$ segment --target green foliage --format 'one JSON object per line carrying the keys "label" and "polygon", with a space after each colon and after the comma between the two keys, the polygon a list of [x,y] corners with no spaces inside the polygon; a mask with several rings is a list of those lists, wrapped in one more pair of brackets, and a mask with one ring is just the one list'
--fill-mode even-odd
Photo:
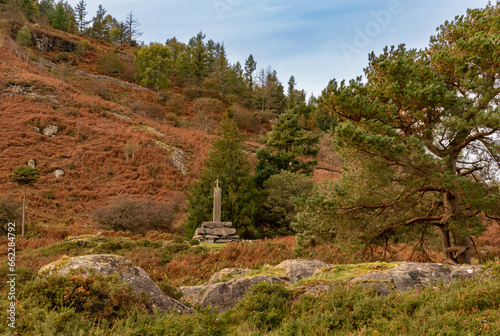
{"label": "green foliage", "polygon": [[116,319],[122,319],[127,317],[131,310],[136,309],[145,310],[149,305],[147,297],[139,297],[135,295],[131,286],[122,283],[117,275],[104,276],[100,274],[91,274],[85,277],[74,274],[69,276],[49,275],[45,276],[43,279],[27,283],[23,286],[23,290],[20,295],[24,308],[28,305],[35,305],[50,310],[60,310],[64,308],[71,308],[75,312],[88,319],[97,321],[101,320],[105,320],[112,325]]}
{"label": "green foliage", "polygon": [[20,45],[28,47],[32,45],[32,40],[31,33],[30,29],[26,26],[23,26],[21,30],[18,31],[17,35],[16,40]]}
{"label": "green foliage", "polygon": [[21,0],[20,5],[21,5],[21,9],[23,13],[30,22],[34,22],[37,17],[38,17],[39,13],[37,2],[33,0]]}
{"label": "green foliage", "polygon": [[61,1],[56,4],[53,20],[52,18],[51,23],[52,28],[60,30],[65,31],[68,29],[68,9],[63,5],[65,4]]}
{"label": "green foliage", "polygon": [[263,282],[256,285],[246,294],[244,299],[240,301],[236,307],[228,313],[226,317],[233,323],[242,324],[246,324],[253,330],[264,332],[268,331],[279,326],[289,312],[289,301],[291,297],[290,292],[281,284]]}
{"label": "green foliage", "polygon": [[[491,43],[499,31],[500,8],[498,4],[479,10],[469,10],[467,14],[441,26],[427,50],[408,50],[403,46],[388,48],[380,55],[371,54],[365,73],[368,81],[353,80],[348,83],[331,81],[320,99],[320,106],[341,121],[335,129],[335,136],[346,160],[350,162],[340,182],[322,198],[321,193],[305,203],[307,216],[301,218],[302,225],[316,231],[321,225],[326,230],[321,212],[329,212],[330,230],[339,234],[343,239],[354,237],[367,244],[385,244],[393,239],[421,237],[419,241],[420,247],[433,236],[433,226],[442,240],[444,257],[459,263],[469,263],[471,259],[471,234],[478,234],[483,228],[477,214],[482,212],[491,216],[498,216],[500,196],[494,183],[498,176],[500,121],[496,101],[498,90],[495,83],[487,78],[495,78],[500,71],[500,63],[497,50]],[[451,242],[465,250],[454,255]]]}
{"label": "green foliage", "polygon": [[13,174],[10,175],[10,180],[18,184],[18,185],[25,186],[30,185],[37,181],[39,178],[39,173],[37,169],[25,165],[21,165],[16,168]]}
{"label": "green foliage", "polygon": [[128,231],[136,233],[144,233],[151,230],[170,230],[174,218],[172,207],[149,200],[136,200],[125,197],[117,197],[110,201],[110,203],[98,209],[94,213],[94,220],[105,226],[117,231]]}
{"label": "green foliage", "polygon": [[173,73],[172,55],[169,48],[157,43],[153,43],[147,47],[143,47],[140,49],[135,51],[134,63],[136,64],[138,71],[136,77],[141,83],[141,85],[159,90],[168,88],[170,85],[170,78]]}
{"label": "green foliage", "polygon": [[106,54],[105,56],[98,61],[98,67],[99,71],[106,75],[111,76],[120,76],[123,72],[125,70],[125,66],[120,59],[116,53],[111,52]]}
{"label": "green foliage", "polygon": [[271,111],[276,114],[280,114],[284,112],[286,107],[286,98],[284,94],[284,88],[277,76],[277,72],[270,67],[266,69],[261,69],[257,76],[254,92],[256,98],[255,105],[256,108],[263,111]]}
{"label": "green foliage", "polygon": [[[282,335],[328,335],[332,334],[345,335],[351,334],[362,329],[365,334],[396,335],[422,335],[426,334],[439,335],[452,335],[459,334],[476,335],[480,334],[495,335],[500,329],[500,325],[496,319],[488,317],[498,313],[500,307],[498,300],[498,282],[471,280],[461,280],[446,286],[429,287],[417,292],[411,292],[400,294],[393,294],[386,298],[380,296],[372,289],[360,286],[350,288],[346,286],[339,286],[324,297],[302,296],[297,302],[293,304],[291,317],[283,323],[277,334]],[[311,325],[314,325],[314,333],[311,333]],[[485,299],[490,294],[491,298]]]}
{"label": "green foliage", "polygon": [[287,171],[304,174],[312,174],[317,163],[315,159],[319,150],[319,136],[314,135],[310,132],[306,132],[299,124],[299,115],[291,111],[289,111],[279,116],[276,123],[271,131],[266,134],[265,147],[257,151],[258,162],[256,168],[256,180],[258,185],[262,185],[271,176],[279,173],[282,171]]}
{"label": "green foliage", "polygon": [[313,183],[311,178],[303,175],[286,171],[280,173],[272,176],[264,183],[264,200],[262,206],[262,211],[259,217],[259,226],[264,226],[265,236],[286,235],[290,235],[294,233],[291,224],[295,219],[297,213],[294,199],[300,197],[306,197],[311,194],[313,187]]}
{"label": "green foliage", "polygon": [[201,173],[200,179],[193,184],[187,196],[190,205],[189,212],[189,217],[186,223],[186,235],[191,237],[196,229],[204,221],[212,221],[213,197],[213,190],[216,180],[220,180],[222,191],[222,221],[232,221],[234,226],[237,230],[238,234],[249,237],[255,234],[253,228],[255,216],[257,212],[257,194],[251,176],[251,167],[244,151],[244,143],[242,137],[238,131],[236,122],[226,114],[223,120],[218,134],[219,136],[213,143],[213,148],[204,164],[204,168]]}

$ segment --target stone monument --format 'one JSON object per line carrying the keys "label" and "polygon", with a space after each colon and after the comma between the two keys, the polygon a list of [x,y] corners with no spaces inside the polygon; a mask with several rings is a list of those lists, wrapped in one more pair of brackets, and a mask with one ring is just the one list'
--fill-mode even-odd
{"label": "stone monument", "polygon": [[232,222],[222,222],[221,217],[221,211],[222,191],[219,185],[219,180],[215,180],[216,186],[214,190],[213,217],[213,221],[209,222],[203,222],[201,228],[196,229],[195,234],[192,238],[201,242],[212,243],[225,243],[242,241],[241,239],[236,233],[236,229],[232,228]]}

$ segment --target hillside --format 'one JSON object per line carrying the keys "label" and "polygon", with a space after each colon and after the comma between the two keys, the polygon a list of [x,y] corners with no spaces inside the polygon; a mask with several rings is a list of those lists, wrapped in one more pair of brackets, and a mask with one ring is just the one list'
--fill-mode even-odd
{"label": "hillside", "polygon": [[[5,294],[0,305],[10,316],[13,305],[17,329],[1,324],[0,333],[44,335],[363,335],[437,335],[472,334],[497,335],[500,329],[498,317],[500,306],[500,226],[495,183],[474,183],[476,171],[487,166],[456,167],[452,178],[437,154],[430,157],[416,137],[451,125],[452,130],[443,134],[437,152],[446,163],[445,137],[463,125],[458,118],[440,118],[445,105],[453,114],[462,107],[430,66],[413,63],[414,51],[393,48],[370,58],[370,82],[330,83],[321,97],[307,100],[305,90],[298,90],[292,75],[287,92],[271,67],[257,71],[252,54],[243,65],[228,62],[223,44],[207,40],[201,31],[186,44],[174,38],[145,46],[123,36],[99,34],[96,24],[79,33],[69,14],[64,31],[43,24],[43,18],[57,24],[56,16],[28,16],[25,1],[20,25],[0,0],[0,135],[0,206],[2,258],[0,275],[11,280],[0,285]],[[239,182],[225,187],[231,197],[225,197],[235,229],[244,238],[241,242],[216,244],[191,239],[190,230],[211,214],[213,182],[219,174]],[[15,208],[18,221],[24,191],[10,176],[18,166],[29,164],[37,169],[41,178],[27,188],[27,234],[22,238],[18,228],[8,236],[9,205]],[[188,314],[176,314],[139,293],[147,279],[149,292],[179,303]],[[453,265],[466,250],[472,258],[465,265]],[[478,131],[463,143],[493,134]],[[459,237],[466,230],[470,246],[464,246]],[[456,229],[466,213],[465,230]],[[50,6],[73,13],[61,3]],[[113,200],[123,207],[109,210]],[[103,225],[105,215],[113,218]],[[85,273],[88,265],[96,272]]]}

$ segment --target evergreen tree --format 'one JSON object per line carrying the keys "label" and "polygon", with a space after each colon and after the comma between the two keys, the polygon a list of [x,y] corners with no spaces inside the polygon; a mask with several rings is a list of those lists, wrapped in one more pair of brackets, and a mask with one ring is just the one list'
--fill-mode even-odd
{"label": "evergreen tree", "polygon": [[282,171],[287,171],[304,174],[312,174],[317,163],[315,159],[319,151],[319,137],[311,133],[306,131],[300,126],[298,114],[292,111],[287,111],[279,116],[276,123],[273,128],[266,136],[265,147],[257,151],[258,162],[256,168],[256,182],[260,187],[272,175],[278,174]]}
{"label": "evergreen tree", "polygon": [[64,5],[62,1],[61,1],[59,2],[58,2],[55,8],[54,16],[51,22],[51,24],[52,28],[64,31],[66,31],[68,27],[68,19],[67,14],[65,10]]}
{"label": "evergreen tree", "polygon": [[39,179],[39,174],[38,170],[29,166],[21,165],[15,169],[14,173],[10,175],[10,180],[14,182],[23,187],[23,198],[22,221],[22,236],[24,236],[25,228],[26,199],[27,190],[27,186],[30,186]]}
{"label": "evergreen tree", "polygon": [[286,98],[284,94],[284,88],[277,76],[277,72],[269,66],[267,69],[261,69],[257,77],[257,81],[255,90],[256,100],[256,107],[263,111],[270,111],[276,114],[282,114],[285,110]]}
{"label": "evergreen tree", "polygon": [[84,32],[87,26],[91,21],[86,21],[85,18],[88,13],[86,9],[87,4],[84,0],[80,0],[78,4],[75,6],[76,20],[78,28],[79,35],[83,35]]}
{"label": "evergreen tree", "polygon": [[253,83],[254,85],[253,78],[253,73],[255,72],[257,63],[255,61],[252,54],[251,53],[245,63],[244,74],[244,79],[249,88],[253,88]]}
{"label": "evergreen tree", "polygon": [[294,234],[291,224],[296,218],[297,211],[294,199],[296,198],[309,196],[312,192],[313,186],[312,178],[303,174],[293,173],[289,171],[282,171],[281,173],[271,176],[264,184],[264,188],[262,192],[262,210],[258,217],[258,226],[263,232],[265,236],[270,237],[279,235],[284,236]]}
{"label": "evergreen tree", "polygon": [[257,194],[251,174],[251,167],[244,151],[244,141],[237,129],[237,124],[232,118],[232,113],[229,109],[227,114],[222,120],[218,138],[213,143],[213,148],[204,164],[200,179],[194,183],[190,189],[187,197],[190,205],[189,212],[189,217],[186,224],[186,231],[188,236],[192,236],[196,228],[201,226],[202,221],[212,221],[213,197],[213,191],[216,179],[220,181],[222,190],[222,221],[232,221],[239,235],[248,238],[255,237],[256,231],[254,227],[255,215],[258,209]]}
{"label": "evergreen tree", "polygon": [[90,31],[91,37],[95,39],[101,41],[105,41],[108,37],[110,32],[106,30],[105,22],[106,10],[101,6],[103,5],[99,5],[96,14],[93,19],[93,23]]}
{"label": "evergreen tree", "polygon": [[484,221],[479,215],[500,220],[500,195],[498,187],[498,174],[500,158],[500,122],[498,78],[500,74],[500,59],[498,55],[500,3],[482,9],[468,10],[467,14],[439,27],[437,35],[431,38],[430,48],[423,50],[408,50],[403,46],[387,48],[378,57],[371,53],[365,73],[368,80],[353,80],[348,83],[332,81],[321,97],[323,107],[342,121],[335,129],[338,145],[342,150],[349,166],[338,183],[307,201],[298,226],[317,238],[325,238],[324,232],[329,231],[344,241],[351,240],[351,246],[365,245],[365,251],[373,251],[376,245],[390,247],[392,242],[416,240],[416,248],[421,250],[436,238],[440,239],[444,258],[450,262],[470,263],[472,251],[471,235],[481,233]]}

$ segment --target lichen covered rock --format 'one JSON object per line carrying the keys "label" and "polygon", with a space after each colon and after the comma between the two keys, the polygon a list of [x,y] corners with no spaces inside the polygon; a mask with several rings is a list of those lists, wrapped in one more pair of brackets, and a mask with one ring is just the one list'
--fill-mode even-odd
{"label": "lichen covered rock", "polygon": [[149,296],[151,304],[155,307],[165,311],[170,311],[174,310],[180,313],[192,313],[191,309],[163,293],[142,268],[133,265],[131,261],[123,257],[109,254],[103,254],[99,255],[90,255],[67,258],[63,258],[42,267],[39,271],[39,275],[52,274],[56,274],[65,276],[70,274],[72,270],[80,270],[85,277],[93,271],[101,274],[105,276],[117,273],[122,281],[132,286],[138,296],[142,292]]}

